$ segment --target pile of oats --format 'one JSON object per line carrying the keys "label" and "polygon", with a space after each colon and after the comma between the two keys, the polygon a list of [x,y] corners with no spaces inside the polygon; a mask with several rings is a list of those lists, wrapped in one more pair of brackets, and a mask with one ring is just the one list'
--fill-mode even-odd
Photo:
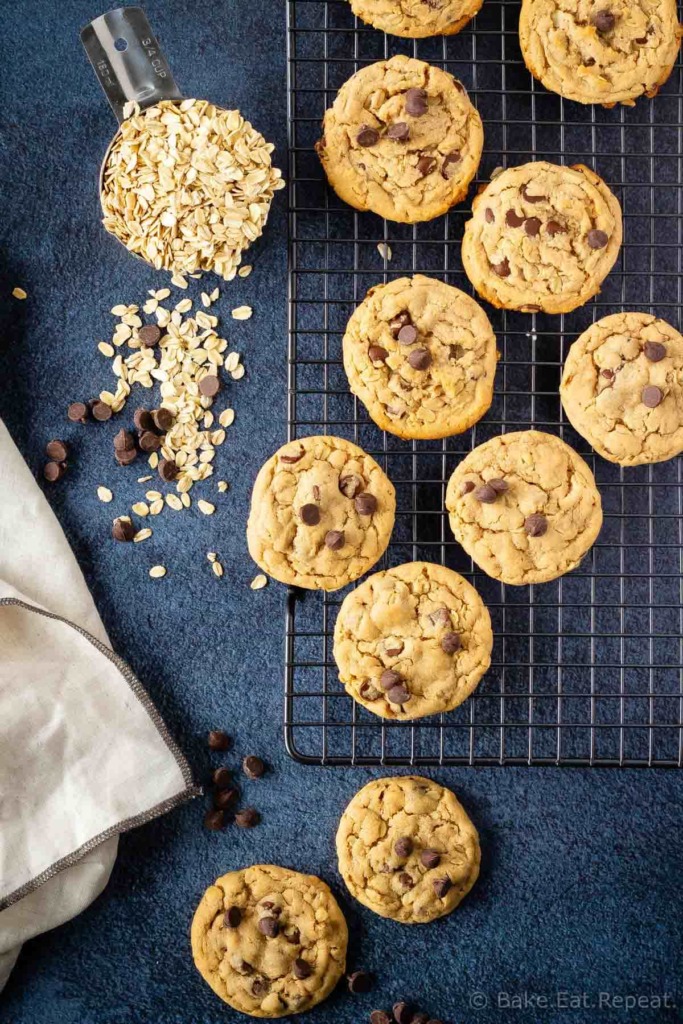
{"label": "pile of oats", "polygon": [[104,226],[127,247],[157,268],[186,274],[209,269],[229,281],[236,275],[243,251],[262,234],[274,192],[284,186],[280,171],[271,166],[272,146],[237,111],[220,109],[205,101],[187,99],[178,104],[168,100],[142,111],[132,103],[104,166],[101,197]]}

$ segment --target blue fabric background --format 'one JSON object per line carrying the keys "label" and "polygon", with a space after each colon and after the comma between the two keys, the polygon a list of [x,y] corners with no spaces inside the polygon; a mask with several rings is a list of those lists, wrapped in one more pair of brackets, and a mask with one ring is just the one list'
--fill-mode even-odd
{"label": "blue fabric background", "polygon": [[[77,920],[28,944],[0,1003],[0,1020],[18,1024],[205,1024],[243,1019],[217,1000],[192,967],[187,930],[197,899],[216,875],[248,863],[271,860],[322,875],[336,890],[351,927],[350,965],[376,972],[373,994],[353,998],[343,990],[305,1018],[313,1024],[358,1024],[374,1007],[412,996],[435,1016],[456,1024],[505,1021],[625,1024],[683,1019],[681,873],[683,776],[676,772],[503,769],[443,770],[435,776],[456,790],[482,833],[483,865],[479,884],[457,912],[432,926],[412,929],[378,919],[348,898],[337,873],[332,842],[340,812],[356,790],[379,771],[298,767],[284,755],[281,724],[284,590],[274,584],[257,594],[247,587],[254,574],[243,538],[250,488],[261,461],[285,439],[286,267],[285,195],[278,194],[266,239],[255,248],[253,276],[223,288],[219,313],[245,302],[255,307],[252,321],[226,326],[245,356],[247,378],[227,390],[238,417],[217,460],[218,475],[232,484],[215,517],[166,513],[155,522],[154,539],[134,548],[107,539],[112,513],[123,512],[138,491],[137,472],[116,468],[110,455],[115,423],[78,429],[64,419],[67,402],[96,394],[109,379],[108,364],[97,354],[96,341],[110,336],[113,303],[139,301],[161,278],[127,255],[99,226],[98,165],[116,126],[78,42],[79,29],[102,8],[85,0],[22,0],[1,3],[0,65],[2,69],[0,413],[32,468],[39,474],[46,440],[65,436],[73,450],[70,477],[47,492],[76,553],[114,645],[140,676],[202,781],[217,763],[235,764],[247,752],[261,753],[273,767],[267,779],[244,783],[245,799],[260,808],[264,823],[255,831],[204,832],[201,799],[123,838],[111,881],[103,896]],[[147,0],[146,9],[183,91],[241,109],[276,146],[280,166],[286,166],[285,5],[264,0]],[[497,992],[551,994],[556,992],[672,994],[678,1010],[498,1008]],[[236,737],[235,751],[223,758],[209,758],[205,731],[222,726]],[[227,569],[223,581],[213,579],[204,554],[217,549]],[[117,502],[105,507],[94,495],[100,482],[112,486]],[[159,560],[170,568],[165,581],[150,582],[146,569]],[[16,284],[30,293],[24,304],[8,297]]]}

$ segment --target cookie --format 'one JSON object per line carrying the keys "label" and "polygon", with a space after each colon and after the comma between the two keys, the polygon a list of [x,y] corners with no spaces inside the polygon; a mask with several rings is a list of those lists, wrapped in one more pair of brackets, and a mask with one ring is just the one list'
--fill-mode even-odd
{"label": "cookie", "polygon": [[527,68],[548,89],[574,101],[611,107],[618,103],[632,106],[642,94],[652,98],[670,75],[679,51],[681,34],[675,0],[523,0],[519,28],[521,48]]}
{"label": "cookie", "polygon": [[426,923],[450,913],[471,889],[479,874],[480,851],[477,831],[453,793],[435,782],[417,775],[373,780],[356,794],[343,813],[336,836],[339,869],[350,892],[358,901],[379,915],[407,924]]}
{"label": "cookie", "polygon": [[465,226],[462,248],[463,266],[470,280],[480,295],[497,307],[523,311],[568,312],[583,304],[599,292],[601,283],[615,264],[622,241],[622,218],[619,202],[598,175],[582,165],[567,167],[539,161],[501,171],[474,200],[472,217]]}
{"label": "cookie", "polygon": [[350,0],[353,13],[363,21],[386,33],[407,38],[422,38],[440,35],[452,35],[460,31],[482,6],[483,0]]}
{"label": "cookie", "polygon": [[665,461],[683,452],[683,336],[668,323],[645,313],[625,312],[606,317],[589,327],[571,346],[564,368],[560,391],[563,407],[572,426],[607,460],[628,466]]}
{"label": "cookie", "polygon": [[451,527],[456,539],[484,572],[504,583],[519,585],[549,581],[575,568],[595,541],[602,525],[601,499],[592,473],[585,461],[563,441],[554,435],[530,430],[500,435],[475,448],[458,466],[449,480],[446,497]]}
{"label": "cookie", "polygon": [[479,165],[484,140],[481,118],[471,103],[463,86],[446,72],[413,58],[399,55],[362,68],[343,85],[323,121],[323,138],[315,145],[330,184],[340,198],[357,209],[371,211],[391,221],[410,223],[434,219],[463,199]]}
{"label": "cookie", "polygon": [[267,574],[284,583],[309,589],[336,590],[361,576],[373,566],[386,550],[393,527],[395,512],[395,489],[379,465],[360,448],[348,441],[332,436],[313,436],[288,443],[278,450],[259,471],[254,487],[247,531],[248,548],[252,557]]}
{"label": "cookie", "polygon": [[478,304],[463,292],[436,279],[417,275],[372,288],[349,320],[343,342],[343,359],[351,390],[365,406],[373,420],[380,428],[405,439],[437,439],[465,431],[482,417],[491,404],[497,356],[496,339],[487,316]]}
{"label": "cookie", "polygon": [[409,720],[452,710],[469,696],[489,667],[493,640],[489,613],[475,589],[457,573],[440,565],[423,562],[411,562],[371,576],[344,598],[336,621],[333,652],[342,683],[351,697],[382,718]]}
{"label": "cookie", "polygon": [[195,913],[191,930],[191,943],[195,966],[216,994],[237,1011],[256,1017],[276,1018],[308,1010],[326,998],[344,973],[348,938],[347,925],[340,909],[328,886],[318,878],[273,865],[258,865],[223,875],[207,889]]}

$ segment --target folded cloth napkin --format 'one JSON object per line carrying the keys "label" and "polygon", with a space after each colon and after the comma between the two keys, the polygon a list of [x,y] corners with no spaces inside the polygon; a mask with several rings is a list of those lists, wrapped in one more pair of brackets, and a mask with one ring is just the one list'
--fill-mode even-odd
{"label": "folded cloth napkin", "polygon": [[107,883],[116,854],[118,834],[151,819],[197,793],[188,764],[167,731],[147,694],[126,664],[113,653],[84,580],[63,533],[33,477],[0,420],[0,480],[3,492],[0,524],[0,991],[5,983],[24,941],[73,917],[92,902]]}

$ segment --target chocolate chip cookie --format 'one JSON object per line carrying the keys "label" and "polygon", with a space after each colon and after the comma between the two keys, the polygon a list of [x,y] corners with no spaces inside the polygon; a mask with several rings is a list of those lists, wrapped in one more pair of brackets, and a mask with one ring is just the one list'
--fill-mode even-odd
{"label": "chocolate chip cookie", "polygon": [[197,969],[219,997],[239,1012],[262,1018],[282,1017],[310,1009],[328,996],[344,973],[348,935],[346,922],[328,886],[318,878],[272,865],[258,865],[223,875],[205,892],[194,916],[191,931],[192,952]]}
{"label": "chocolate chip cookie", "polygon": [[560,392],[564,410],[573,427],[607,460],[628,466],[665,461],[683,452],[683,336],[665,321],[644,313],[625,312],[603,318],[587,329],[571,346],[564,369]]}
{"label": "chocolate chip cookie", "polygon": [[487,316],[478,304],[463,292],[436,279],[417,275],[372,288],[349,320],[343,342],[343,359],[351,390],[364,404],[373,420],[379,427],[405,439],[436,439],[465,431],[482,417],[491,404],[497,356],[496,339]]}
{"label": "chocolate chip cookie", "polygon": [[480,851],[477,831],[452,791],[428,779],[415,776],[375,779],[357,793],[342,815],[336,838],[339,869],[350,892],[362,904],[379,915],[407,924],[425,923],[450,913],[471,889],[479,875]]}
{"label": "chocolate chip cookie", "polygon": [[398,36],[412,38],[421,38],[439,35],[452,35],[460,31],[482,6],[483,0],[350,0],[353,13],[367,23],[384,32]]}
{"label": "chocolate chip cookie", "polygon": [[313,436],[288,443],[278,450],[259,471],[254,487],[247,529],[247,541],[251,556],[265,572],[281,582],[309,589],[336,590],[356,579],[371,568],[386,550],[393,527],[395,512],[395,489],[378,464],[360,448],[348,441],[332,436]]}
{"label": "chocolate chip cookie", "polygon": [[383,718],[407,720],[452,710],[470,695],[489,666],[493,639],[489,613],[475,589],[457,573],[440,565],[423,562],[411,562],[371,576],[344,599],[336,621],[333,652],[342,683],[353,698],[369,710]]}
{"label": "chocolate chip cookie", "polygon": [[473,201],[473,218],[466,223],[462,247],[463,266],[470,280],[480,295],[496,306],[507,309],[553,313],[568,312],[583,304],[599,292],[601,283],[615,264],[622,241],[622,218],[619,202],[598,175],[583,165],[568,167],[539,161],[501,171]]}
{"label": "chocolate chip cookie", "polygon": [[652,98],[670,75],[679,51],[681,34],[675,0],[523,0],[519,26],[521,48],[528,70],[550,90],[577,102],[611,107],[618,103],[632,106],[642,94]]}
{"label": "chocolate chip cookie", "polygon": [[420,60],[399,55],[361,69],[343,85],[323,121],[323,138],[315,145],[329,181],[340,198],[359,210],[370,210],[389,220],[409,223],[430,220],[442,214],[464,197],[479,164],[483,143],[482,121],[462,85],[449,74]]}
{"label": "chocolate chip cookie", "polygon": [[456,539],[477,564],[490,576],[512,585],[538,583],[555,579],[576,567],[597,538],[602,524],[601,500],[591,471],[583,459],[563,441],[554,435],[531,430],[500,435],[475,448],[458,466],[449,480],[446,501],[451,527]]}

